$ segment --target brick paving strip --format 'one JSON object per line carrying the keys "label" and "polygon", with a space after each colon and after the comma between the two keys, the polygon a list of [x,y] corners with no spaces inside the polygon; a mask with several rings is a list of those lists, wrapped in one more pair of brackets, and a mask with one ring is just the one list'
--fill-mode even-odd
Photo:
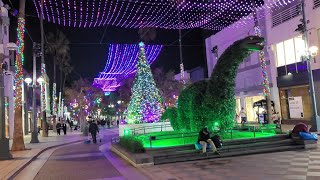
{"label": "brick paving strip", "polygon": [[86,137],[80,135],[80,132],[68,132],[66,136],[62,135],[58,136],[54,133],[50,132],[49,137],[41,137],[39,136],[40,143],[34,144],[29,143],[30,141],[30,136],[26,136],[25,139],[25,145],[28,150],[11,152],[14,158],[14,159],[10,160],[6,160],[0,161],[0,178],[1,180],[8,179],[13,179],[21,172],[32,162],[36,159],[44,152],[48,150],[72,143],[83,141]]}

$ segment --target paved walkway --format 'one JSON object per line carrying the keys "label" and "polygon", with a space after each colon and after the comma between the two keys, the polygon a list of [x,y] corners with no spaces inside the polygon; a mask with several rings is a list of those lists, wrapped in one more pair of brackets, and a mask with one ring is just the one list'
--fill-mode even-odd
{"label": "paved walkway", "polygon": [[14,179],[20,180],[31,179],[39,180],[74,179],[84,180],[91,179],[107,179],[122,180],[126,179],[139,180],[148,180],[145,176],[135,168],[115,155],[110,150],[110,141],[112,137],[118,134],[118,129],[108,129],[100,131],[102,142],[98,142],[97,144],[85,144],[82,142],[59,147],[45,152],[34,161]]}
{"label": "paved walkway", "polygon": [[292,151],[275,153],[265,154],[260,154],[247,156],[213,159],[198,161],[186,162],[151,166],[143,168],[144,171],[152,176],[152,179],[159,180],[177,179],[186,180],[262,180],[320,180],[320,143],[318,143],[318,149],[309,151]]}
{"label": "paved walkway", "polygon": [[[43,137],[39,136],[39,139],[40,143],[31,144],[30,141],[30,135],[25,136],[24,141],[25,139],[25,146],[30,150],[20,151],[14,151],[10,153],[12,154],[14,159],[10,160],[0,161],[0,179],[6,179],[12,175],[18,170],[26,164],[35,156],[44,149],[50,147],[54,146],[73,142],[81,140],[86,137],[81,136],[79,131],[67,132],[67,135],[61,135],[59,136],[54,133],[51,131],[49,131],[49,137]],[[11,148],[12,141],[11,139],[10,142],[10,146]]]}

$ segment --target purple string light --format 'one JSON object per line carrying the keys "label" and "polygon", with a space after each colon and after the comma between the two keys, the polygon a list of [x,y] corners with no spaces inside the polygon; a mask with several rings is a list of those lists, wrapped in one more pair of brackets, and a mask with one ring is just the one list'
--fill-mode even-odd
{"label": "purple string light", "polygon": [[[176,29],[201,28],[219,31],[233,23],[239,21],[237,26],[247,24],[246,20],[251,21],[252,18],[247,17],[254,9],[250,0],[189,0],[115,0],[111,1],[101,0],[46,0],[44,4],[44,16],[48,21],[71,27],[95,27],[109,25],[128,28],[139,28],[152,27],[170,29]],[[299,0],[256,0],[257,10],[279,8]],[[35,0],[36,9],[39,17],[40,0]],[[181,24],[178,20],[178,10],[180,12]],[[244,17],[244,20],[239,20]]]}
{"label": "purple string light", "polygon": [[[100,88],[105,92],[109,92],[114,91],[121,85],[122,80],[126,78],[136,72],[136,66],[138,58],[139,52],[139,46],[135,44],[110,44],[108,56],[106,65],[103,71],[99,73],[98,77],[94,79],[93,86]],[[146,56],[149,64],[152,64],[157,58],[162,48],[162,45],[145,45],[145,50]]]}

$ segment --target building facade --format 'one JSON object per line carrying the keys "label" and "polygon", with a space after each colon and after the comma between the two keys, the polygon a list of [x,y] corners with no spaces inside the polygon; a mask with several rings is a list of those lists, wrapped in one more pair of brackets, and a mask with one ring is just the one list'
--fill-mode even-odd
{"label": "building facade", "polygon": [[[205,79],[204,68],[200,66],[199,66],[195,68],[192,68],[194,69],[184,71],[184,80],[188,83],[192,83],[203,80]],[[175,80],[180,81],[181,79],[181,73],[179,73],[174,76],[174,78]]]}
{"label": "building facade", "polygon": [[12,138],[13,136],[14,114],[14,91],[13,86],[14,88],[14,81],[13,83],[14,77],[14,58],[9,58],[9,50],[7,49],[7,45],[9,42],[9,29],[10,21],[8,15],[8,10],[4,7],[2,7],[3,5],[2,1],[0,1],[1,7],[1,12],[0,34],[0,54],[2,54],[4,58],[4,63],[6,63],[8,67],[4,71],[4,84],[5,106],[5,113],[6,129],[6,133],[7,137]]}
{"label": "building facade", "polygon": [[[268,42],[267,47],[269,51],[272,73],[275,75],[271,81],[276,84],[279,90],[280,111],[282,115],[283,123],[294,124],[301,121],[309,124],[313,114],[311,99],[309,91],[309,86],[308,69],[305,56],[309,52],[309,48],[313,46],[319,47],[320,23],[320,0],[305,0],[305,8],[307,24],[309,47],[306,47],[304,38],[298,29],[298,25],[301,24],[302,14],[301,8],[302,6],[300,1],[294,1],[281,8],[268,9],[266,18],[267,36]],[[311,64],[314,79],[317,104],[320,105],[320,61],[318,54],[312,57]]]}
{"label": "building facade", "polygon": [[[274,8],[264,8],[256,13],[258,17],[264,17],[259,19],[259,26],[262,31],[262,36],[266,38],[266,45],[264,50],[271,92],[271,99],[274,103],[273,109],[282,116],[283,123],[292,124],[303,121],[309,124],[312,116],[311,100],[309,92],[307,64],[302,58],[308,51],[303,38],[299,31],[295,31],[300,23],[302,17],[300,1],[297,0],[282,6],[268,6]],[[258,53],[254,53],[249,57],[239,66],[235,89],[237,106],[235,111],[239,112],[242,106],[244,107],[249,121],[257,122],[259,113],[265,109],[254,107],[254,103],[265,98],[263,94],[263,83],[262,72]],[[254,21],[247,21],[245,25],[242,24],[241,27],[235,28],[238,22],[210,37],[206,39],[206,47],[208,71],[210,77],[219,56],[229,46],[235,41],[249,35],[254,35]],[[309,47],[314,46],[319,46],[320,24],[320,0],[309,0],[305,2],[305,10],[308,22]],[[320,62],[316,62],[320,55],[316,55],[312,61],[312,66],[315,84],[316,95],[318,104],[320,104]],[[250,14],[246,19],[253,19]]]}

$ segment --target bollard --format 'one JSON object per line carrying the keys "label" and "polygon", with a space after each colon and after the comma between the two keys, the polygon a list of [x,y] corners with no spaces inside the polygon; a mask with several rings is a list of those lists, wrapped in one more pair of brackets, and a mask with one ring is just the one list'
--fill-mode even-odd
{"label": "bollard", "polygon": [[254,136],[255,139],[256,135],[255,126],[253,126]]}

